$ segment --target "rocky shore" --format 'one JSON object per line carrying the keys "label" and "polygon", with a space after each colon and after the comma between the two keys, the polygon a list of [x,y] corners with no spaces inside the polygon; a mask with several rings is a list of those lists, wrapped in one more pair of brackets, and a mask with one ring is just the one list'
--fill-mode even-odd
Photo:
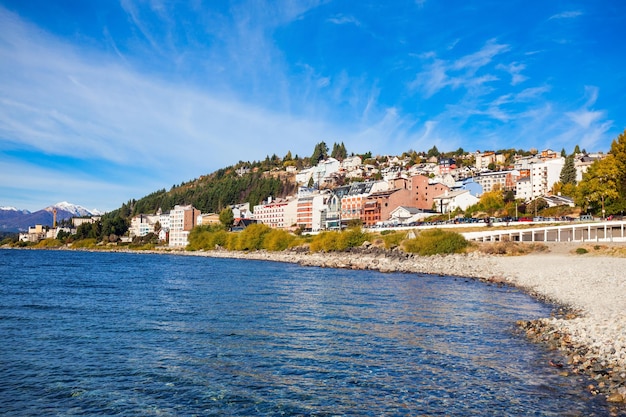
{"label": "rocky shore", "polygon": [[311,253],[304,251],[293,250],[282,252],[232,252],[219,250],[203,252],[184,252],[189,255],[250,259],[296,263],[307,266],[377,270],[383,272],[404,272],[469,277],[500,285],[513,285],[540,299],[556,303],[564,308],[552,317],[531,321],[523,321],[518,324],[528,337],[549,347],[563,351],[568,359],[565,363],[551,363],[562,376],[585,374],[593,381],[587,387],[591,393],[605,396],[609,402],[614,403],[614,412],[625,413],[626,395],[626,258],[586,255],[579,255],[561,250],[518,256],[495,256],[473,252],[468,254],[424,257],[410,255],[400,251],[387,251],[376,248],[359,248],[347,253]]}

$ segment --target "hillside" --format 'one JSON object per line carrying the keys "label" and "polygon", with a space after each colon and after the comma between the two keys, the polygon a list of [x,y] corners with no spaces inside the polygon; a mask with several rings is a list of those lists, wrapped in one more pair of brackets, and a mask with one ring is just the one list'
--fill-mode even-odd
{"label": "hillside", "polygon": [[267,171],[261,172],[258,168],[248,173],[237,174],[236,167],[228,167],[191,181],[173,187],[168,191],[162,189],[152,193],[138,200],[132,200],[121,206],[121,217],[127,217],[142,213],[155,213],[159,208],[165,212],[170,210],[176,205],[190,204],[203,212],[217,212],[229,205],[248,202],[252,205],[259,203],[270,196],[278,198],[293,194],[297,188],[294,175],[288,174],[283,171]]}

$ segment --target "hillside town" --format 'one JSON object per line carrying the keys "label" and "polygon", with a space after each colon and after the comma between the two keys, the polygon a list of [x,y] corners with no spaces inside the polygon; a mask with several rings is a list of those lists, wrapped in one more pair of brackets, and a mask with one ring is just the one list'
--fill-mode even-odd
{"label": "hillside town", "polygon": [[[232,230],[240,230],[250,223],[259,222],[271,227],[293,231],[316,232],[324,230],[339,230],[351,222],[358,222],[365,227],[415,225],[429,216],[447,214],[451,218],[461,215],[469,207],[476,204],[482,194],[496,190],[512,192],[517,201],[528,202],[541,198],[550,206],[563,205],[575,206],[572,198],[552,194],[553,187],[559,180],[566,158],[559,153],[547,149],[530,156],[515,156],[510,166],[505,165],[505,156],[495,152],[465,154],[460,159],[432,157],[420,164],[411,164],[410,158],[387,157],[376,164],[365,163],[360,156],[350,156],[340,161],[331,157],[322,160],[315,166],[299,170],[289,165],[285,169],[298,186],[298,193],[284,198],[271,198],[251,207],[249,202],[230,206],[234,220]],[[191,205],[177,205],[168,212],[146,213],[133,216],[126,241],[152,233],[171,247],[185,247],[189,233],[196,226],[220,223],[219,213],[202,213]],[[44,238],[56,238],[59,233],[72,234],[81,223],[99,221],[99,216],[72,219],[72,227],[60,227],[47,228],[37,225],[19,236],[21,241],[37,241]],[[579,182],[589,166],[605,155],[580,153],[574,155],[575,179]],[[238,170],[238,175],[246,175],[245,167]]]}
{"label": "hillside town", "polygon": [[[545,150],[532,156],[514,158],[512,166],[505,168],[505,156],[494,152],[467,154],[461,158],[475,160],[474,165],[458,164],[455,159],[432,157],[422,164],[410,164],[410,158],[387,157],[385,161],[376,165],[364,163],[360,156],[348,157],[341,161],[331,158],[321,160],[316,166],[301,170],[289,169],[299,187],[297,194],[280,199],[270,199],[250,208],[249,204],[241,204],[232,207],[237,227],[246,220],[260,222],[274,228],[315,232],[323,230],[337,230],[356,220],[366,227],[401,225],[413,225],[434,214],[461,213],[476,203],[483,194],[494,190],[511,191],[517,200],[528,202],[541,197],[550,205],[574,205],[572,199],[552,194],[552,187],[558,182],[566,158],[551,150]],[[172,211],[179,224],[174,225],[170,222],[169,246],[185,246],[188,233],[194,226],[219,222],[218,214],[199,214],[190,206],[179,206]],[[581,154],[574,156],[577,181],[594,161],[603,158],[602,154]],[[156,224],[157,219],[140,216],[131,223],[131,233],[143,234],[150,223]],[[187,213],[187,222],[181,222],[181,211]],[[366,179],[345,185],[351,179]],[[158,218],[162,228],[164,219]]]}

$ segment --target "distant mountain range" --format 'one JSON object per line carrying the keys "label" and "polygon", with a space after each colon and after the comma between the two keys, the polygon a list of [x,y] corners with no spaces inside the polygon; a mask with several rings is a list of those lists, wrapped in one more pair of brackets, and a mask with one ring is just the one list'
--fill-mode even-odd
{"label": "distant mountain range", "polygon": [[0,232],[20,232],[27,231],[29,227],[38,224],[49,226],[53,226],[53,209],[56,208],[57,212],[57,222],[74,217],[81,217],[99,215],[104,214],[98,210],[89,210],[81,206],[65,202],[61,202],[34,212],[26,210],[22,210],[12,207],[0,207]]}

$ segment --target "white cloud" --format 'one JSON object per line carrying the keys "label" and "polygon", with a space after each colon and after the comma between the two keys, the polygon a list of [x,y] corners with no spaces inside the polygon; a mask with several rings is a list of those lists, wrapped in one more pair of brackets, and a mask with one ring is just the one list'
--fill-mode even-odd
{"label": "white cloud", "polygon": [[584,14],[583,13],[583,12],[579,10],[574,10],[570,11],[566,11],[553,15],[549,18],[549,20],[558,19],[570,19],[578,17]]}
{"label": "white cloud", "polygon": [[337,15],[327,19],[328,22],[339,25],[350,24],[352,24],[356,26],[361,26],[361,22],[356,18],[354,16],[346,15]]}
{"label": "white cloud", "polygon": [[485,46],[475,53],[464,56],[452,63],[451,68],[454,70],[465,70],[470,74],[474,74],[479,69],[491,63],[494,57],[510,49],[509,46],[504,44],[498,44],[492,39],[487,42]]}
{"label": "white cloud", "polygon": [[515,62],[513,62],[507,65],[502,64],[496,65],[496,68],[507,72],[511,75],[511,85],[514,86],[523,82],[529,78],[521,74],[522,71],[526,69],[526,65]]}
{"label": "white cloud", "polygon": [[434,59],[431,63],[427,65],[425,70],[417,74],[415,80],[409,84],[409,88],[421,90],[426,99],[431,97],[446,87],[472,89],[477,92],[477,87],[481,87],[490,82],[497,80],[499,78],[492,74],[484,74],[476,77],[477,72],[490,64],[496,56],[509,50],[509,46],[504,44],[498,44],[493,40],[489,40],[484,47],[474,53],[466,55],[454,61],[448,61],[436,58],[433,53],[429,53],[422,55],[422,59]]}

